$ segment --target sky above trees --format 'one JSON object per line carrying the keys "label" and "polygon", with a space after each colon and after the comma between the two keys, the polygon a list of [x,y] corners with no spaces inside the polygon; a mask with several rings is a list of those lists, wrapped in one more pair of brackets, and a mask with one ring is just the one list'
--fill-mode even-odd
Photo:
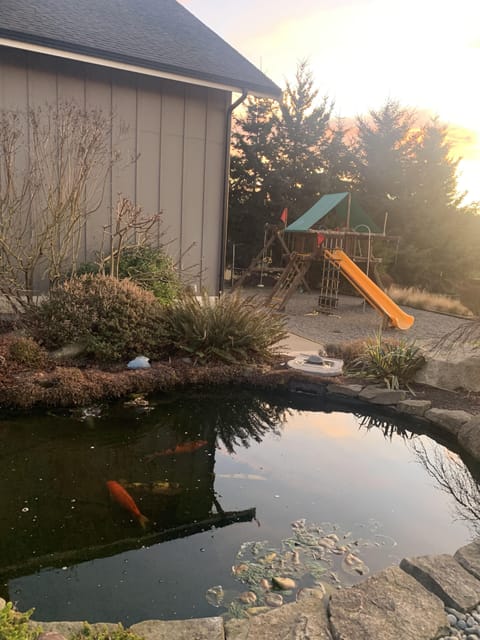
{"label": "sky above trees", "polygon": [[274,0],[245,0],[241,3],[229,3],[222,0],[181,0],[182,4],[263,71],[283,89],[286,80],[293,78],[299,60],[307,58],[321,95],[327,94],[335,103],[334,111],[336,115],[349,119],[379,108],[388,97],[428,115],[437,115],[448,124],[454,152],[463,158],[459,166],[459,188],[469,192],[466,201],[480,200],[480,119],[478,105],[478,70],[480,66],[480,0],[375,0],[297,0],[287,3]]}

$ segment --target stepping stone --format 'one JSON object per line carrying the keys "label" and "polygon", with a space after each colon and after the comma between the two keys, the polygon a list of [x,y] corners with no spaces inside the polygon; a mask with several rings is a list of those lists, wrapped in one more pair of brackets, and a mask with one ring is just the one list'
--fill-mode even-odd
{"label": "stepping stone", "polygon": [[329,630],[326,611],[318,599],[313,598],[311,602],[303,600],[302,602],[287,604],[271,611],[248,619],[230,620],[225,623],[225,640],[277,640],[281,639],[316,640],[332,640]]}
{"label": "stepping stone", "polygon": [[397,406],[398,410],[406,414],[417,416],[424,416],[425,412],[431,408],[431,402],[427,400],[417,400],[407,399],[399,402]]}
{"label": "stepping stone", "polygon": [[147,640],[224,640],[223,621],[221,617],[211,617],[209,618],[167,621],[159,620],[151,620],[140,622],[131,626],[128,630]]}
{"label": "stepping stone", "polygon": [[356,586],[340,590],[331,597],[329,605],[330,622],[333,637],[338,640],[430,640],[448,632],[448,623],[442,602],[439,598],[422,587],[417,581],[397,567],[390,567]]}
{"label": "stepping stone", "polygon": [[442,599],[446,606],[451,607],[463,612],[471,610],[480,603],[480,581],[468,572],[450,555],[443,554],[432,556],[423,556],[410,559],[406,558],[401,561],[400,567],[419,581],[427,589]]}
{"label": "stepping stone", "polygon": [[470,573],[478,579],[480,580],[480,539],[477,540],[458,549],[454,555],[455,560]]}

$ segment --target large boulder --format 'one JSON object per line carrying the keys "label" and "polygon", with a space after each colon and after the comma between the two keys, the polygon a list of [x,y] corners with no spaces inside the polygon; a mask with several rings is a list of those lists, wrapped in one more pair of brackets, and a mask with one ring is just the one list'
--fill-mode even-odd
{"label": "large boulder", "polygon": [[468,391],[480,392],[480,348],[474,349],[469,349],[465,347],[442,350],[434,350],[425,353],[426,364],[416,375],[415,380],[420,383],[439,388],[453,391],[459,389],[464,389]]}

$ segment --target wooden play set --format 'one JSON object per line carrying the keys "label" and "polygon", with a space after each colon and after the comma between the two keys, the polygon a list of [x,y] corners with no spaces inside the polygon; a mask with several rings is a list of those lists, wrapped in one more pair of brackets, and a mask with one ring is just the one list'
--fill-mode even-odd
{"label": "wooden play set", "polygon": [[[398,243],[398,238],[386,235],[385,228],[381,231],[348,193],[325,194],[314,206],[289,226],[266,225],[263,248],[234,285],[233,290],[242,286],[249,277],[258,275],[261,283],[266,275],[276,277],[276,282],[267,300],[267,304],[273,308],[281,311],[285,310],[288,300],[300,286],[311,292],[307,273],[315,262],[318,266],[315,271],[320,274],[315,286],[319,291],[318,306],[320,312],[333,313],[338,307],[340,277],[341,273],[358,293],[382,315],[389,326],[400,329],[408,329],[414,323],[414,318],[399,308],[381,288],[381,282],[377,267],[381,260],[373,255],[373,243],[378,240]],[[276,261],[273,256],[278,253]]]}

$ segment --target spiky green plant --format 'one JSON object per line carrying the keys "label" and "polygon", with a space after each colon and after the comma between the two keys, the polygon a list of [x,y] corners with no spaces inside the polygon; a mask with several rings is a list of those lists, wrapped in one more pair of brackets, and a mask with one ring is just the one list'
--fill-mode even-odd
{"label": "spiky green plant", "polygon": [[16,611],[12,602],[7,602],[5,606],[0,611],[0,640],[35,640],[41,632],[40,628],[35,629],[28,620],[33,612],[33,609],[23,613]]}
{"label": "spiky green plant", "polygon": [[199,298],[191,295],[184,295],[167,308],[164,315],[164,329],[167,342],[172,349],[203,362],[218,360],[229,363],[269,361],[273,354],[272,347],[286,336],[284,319],[272,310],[257,303],[253,297],[243,298],[233,294],[225,294],[214,300],[205,295]]}
{"label": "spiky green plant", "polygon": [[366,341],[363,352],[351,362],[348,368],[348,373],[379,382],[384,382],[389,389],[398,389],[405,385],[408,389],[409,383],[413,381],[415,374],[424,364],[425,360],[419,348],[413,343],[408,342],[402,339],[397,341],[387,340],[382,340],[381,335],[377,335],[373,340]]}

